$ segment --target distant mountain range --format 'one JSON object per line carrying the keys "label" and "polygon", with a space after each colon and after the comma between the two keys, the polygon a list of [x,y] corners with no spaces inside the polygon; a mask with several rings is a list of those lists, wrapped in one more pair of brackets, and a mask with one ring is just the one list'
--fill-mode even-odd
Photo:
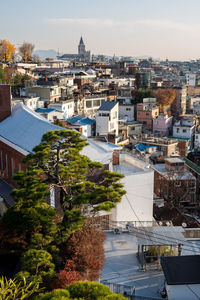
{"label": "distant mountain range", "polygon": [[[47,50],[43,50],[37,49],[39,50],[36,50],[32,53],[37,55],[41,58],[40,59],[44,60],[46,58],[51,58],[55,59],[57,57],[57,53],[56,51],[52,49]],[[60,52],[59,55],[62,55]]]}

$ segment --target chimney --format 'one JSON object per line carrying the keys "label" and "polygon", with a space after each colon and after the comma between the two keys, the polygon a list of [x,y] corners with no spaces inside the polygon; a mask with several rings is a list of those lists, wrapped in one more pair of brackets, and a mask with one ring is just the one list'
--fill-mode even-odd
{"label": "chimney", "polygon": [[112,160],[112,164],[115,165],[119,165],[120,163],[120,154],[119,150],[115,150],[113,151]]}
{"label": "chimney", "polygon": [[4,84],[0,85],[0,122],[7,118],[7,117],[11,115],[11,89],[10,85],[9,85]]}

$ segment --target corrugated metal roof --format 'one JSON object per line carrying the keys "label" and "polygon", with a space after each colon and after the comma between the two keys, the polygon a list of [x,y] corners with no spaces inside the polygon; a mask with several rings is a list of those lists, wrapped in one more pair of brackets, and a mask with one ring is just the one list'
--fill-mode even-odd
{"label": "corrugated metal roof", "polygon": [[183,235],[184,229],[180,226],[175,226],[177,227],[171,226],[155,226],[153,227],[135,227],[134,229],[138,242],[139,245],[144,245],[148,246],[153,245],[177,245],[186,243],[186,240]]}
{"label": "corrugated metal roof", "polygon": [[32,150],[36,145],[40,144],[43,134],[49,131],[56,130],[63,130],[63,128],[50,123],[48,120],[43,117],[22,104],[18,102],[13,109],[11,116],[6,119],[0,123],[0,135],[7,140],[20,147],[28,152],[32,152]]}

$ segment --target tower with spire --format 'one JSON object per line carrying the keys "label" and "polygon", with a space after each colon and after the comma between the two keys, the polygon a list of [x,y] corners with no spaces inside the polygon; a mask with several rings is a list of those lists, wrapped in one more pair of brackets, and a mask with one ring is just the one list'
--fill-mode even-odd
{"label": "tower with spire", "polygon": [[80,41],[78,47],[78,54],[79,56],[83,56],[84,57],[86,53],[85,44],[84,44],[82,36],[81,35]]}

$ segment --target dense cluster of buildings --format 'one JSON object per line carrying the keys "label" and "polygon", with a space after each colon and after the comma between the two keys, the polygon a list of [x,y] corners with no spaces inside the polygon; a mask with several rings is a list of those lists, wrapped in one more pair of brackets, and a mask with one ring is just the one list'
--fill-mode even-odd
{"label": "dense cluster of buildings", "polygon": [[[25,86],[12,93],[10,86],[6,85],[0,85],[0,170],[1,174],[0,185],[0,210],[2,214],[7,207],[13,205],[13,200],[9,193],[15,185],[13,174],[19,170],[26,170],[26,165],[22,163],[22,159],[31,152],[34,147],[39,144],[44,133],[50,130],[57,130],[63,128],[77,130],[88,139],[88,145],[84,148],[82,153],[86,155],[92,160],[101,162],[107,169],[124,174],[122,181],[127,192],[120,203],[109,213],[100,212],[99,217],[107,224],[103,227],[116,229],[119,233],[122,229],[121,224],[153,224],[156,219],[154,212],[154,206],[165,206],[166,202],[178,208],[181,215],[189,214],[195,216],[196,227],[200,227],[197,218],[200,214],[200,129],[199,125],[200,113],[200,61],[185,62],[155,61],[151,59],[135,59],[131,57],[113,58],[102,56],[92,56],[86,49],[81,36],[77,54],[64,54],[56,60],[50,60],[37,64],[16,64],[5,67],[5,71],[11,71],[30,75],[30,80],[25,81]],[[159,102],[158,92],[164,93],[170,89],[173,93],[172,101]],[[51,194],[50,204],[56,208],[56,192]],[[163,259],[162,264],[166,273],[167,260]],[[173,220],[169,214],[168,218],[173,224]]]}

